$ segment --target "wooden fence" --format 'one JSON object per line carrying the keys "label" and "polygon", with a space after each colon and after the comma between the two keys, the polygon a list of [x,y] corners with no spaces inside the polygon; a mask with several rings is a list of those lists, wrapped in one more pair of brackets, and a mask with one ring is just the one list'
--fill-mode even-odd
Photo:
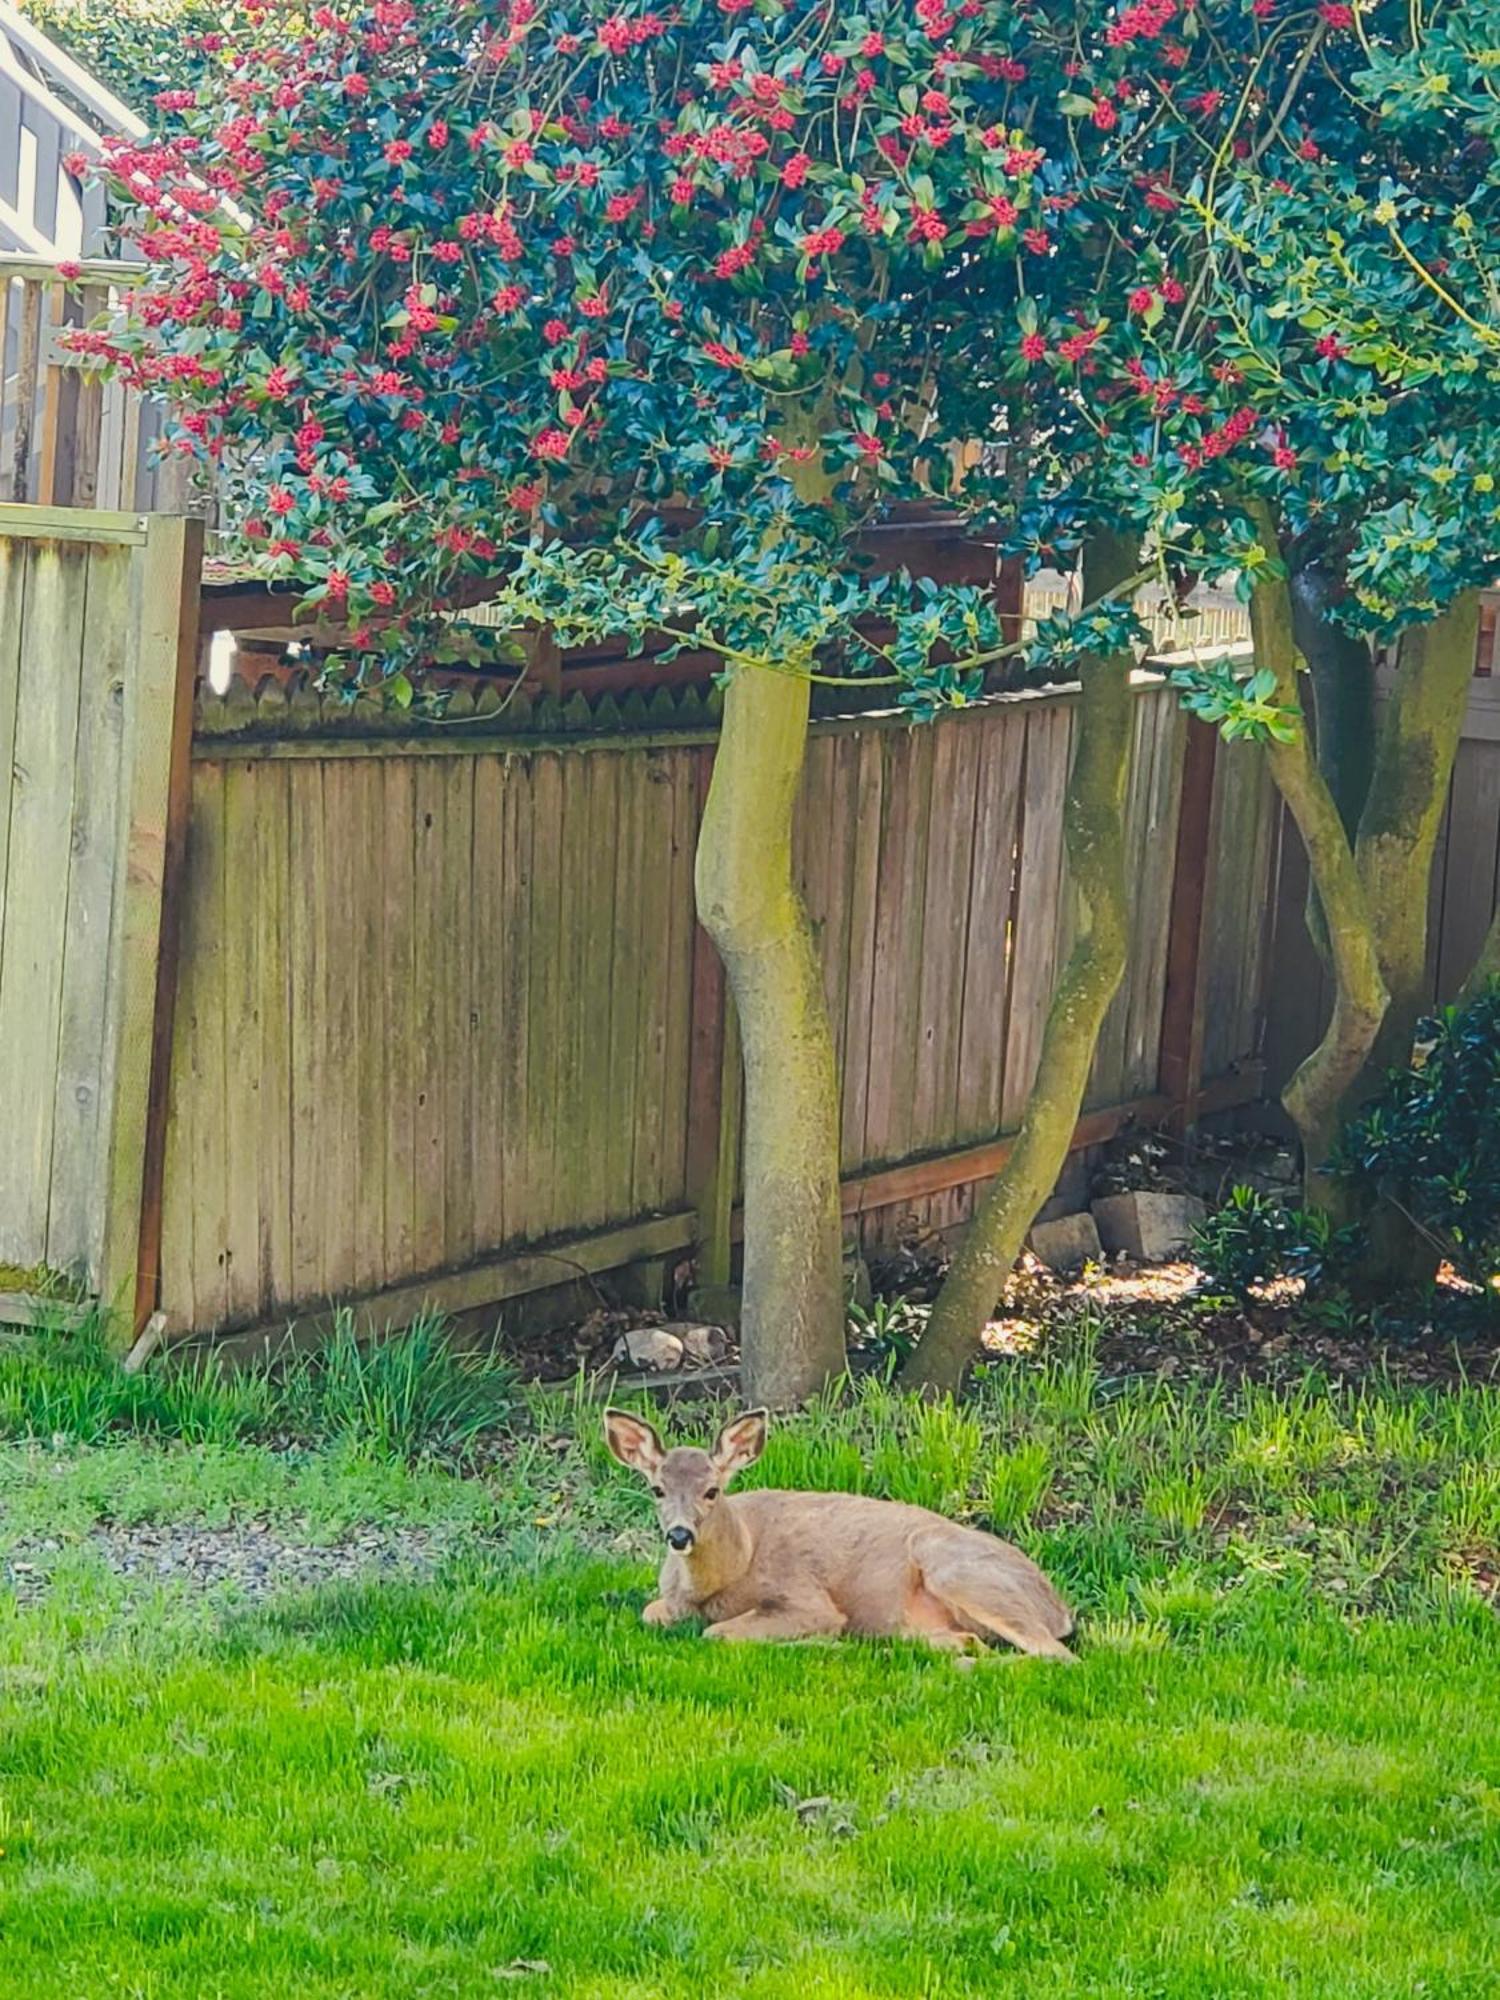
{"label": "wooden fence", "polygon": [[[1209,655],[1223,648],[1248,642],[1250,633],[1248,611],[1229,594],[1202,585],[1181,606],[1159,585],[1148,585],[1137,595],[1136,608],[1158,649]],[[1059,610],[1080,609],[1079,578],[1069,579],[1054,571],[1043,571],[1026,583],[1024,594],[1025,627],[1029,631],[1039,619]]]}
{"label": "wooden fence", "polygon": [[82,281],[69,287],[48,258],[0,253],[0,500],[116,511],[191,511],[191,468],[181,460],[161,461],[153,447],[162,430],[161,406],[103,374],[92,361],[68,349],[68,330],[86,327],[117,306],[135,275],[135,267],[100,261],[82,265]]}
{"label": "wooden fence", "polygon": [[153,1037],[164,1012],[158,986],[169,796],[187,777],[187,736],[181,721],[195,666],[192,625],[201,537],[195,523],[137,517],[3,508],[0,512],[0,1262],[67,1270],[132,1311],[146,1168]]}
{"label": "wooden fence", "polygon": [[[467,1308],[570,1275],[571,1266],[685,1249],[698,1238],[725,1131],[724,1001],[718,967],[692,916],[692,854],[714,746],[700,697],[658,698],[638,737],[533,714],[529,736],[442,729],[404,740],[333,732],[275,690],[232,731],[219,703],[200,708],[166,1155],[161,1301],[171,1333],[271,1322],[338,1297],[385,1295],[388,1312],[429,1297]],[[949,1220],[993,1163],[968,1157],[1016,1125],[1033,1075],[1055,966],[1068,941],[1060,804],[1071,747],[1071,698],[1003,697],[921,729],[885,714],[815,724],[799,818],[798,863],[820,944],[840,1061],[846,1202],[878,1228],[932,1200]],[[1170,692],[1145,680],[1137,704],[1130,808],[1132,969],[1107,1023],[1089,1096],[1095,1110],[1134,1105],[1156,1096],[1185,723]],[[1227,757],[1213,795],[1222,851],[1204,927],[1218,957],[1208,977],[1233,995],[1214,1054],[1252,1090],[1259,925],[1242,922],[1268,858],[1269,801],[1253,758]]]}
{"label": "wooden fence", "polygon": [[[693,917],[692,856],[716,738],[717,696],[694,687],[554,699],[459,693],[442,721],[351,726],[348,711],[283,675],[192,701],[193,612],[156,640],[157,685],[172,655],[176,703],[155,717],[159,818],[132,856],[108,841],[115,794],[87,774],[144,756],[145,692],[129,704],[152,608],[186,599],[146,581],[168,527],[0,508],[0,541],[33,606],[0,701],[22,732],[0,818],[11,840],[0,987],[0,1102],[23,1106],[26,1143],[0,1162],[0,1257],[72,1267],[106,1290],[125,1266],[101,1247],[111,1194],[86,1176],[100,1149],[72,1121],[70,1080],[86,1060],[130,1070],[129,1112],[99,1113],[110,1159],[134,1161],[135,1324],[159,1305],[168,1335],[276,1326],[350,1298],[391,1321],[427,1302],[465,1311],[589,1272],[694,1249],[727,1258],[738,1163],[737,1055],[717,959]],[[1071,935],[1061,818],[1075,701],[1064,692],[998,696],[926,727],[874,712],[815,721],[798,821],[798,864],[821,949],[841,1069],[845,1210],[867,1239],[960,1219],[1002,1157],[1034,1074],[1053,976]],[[1159,677],[1139,677],[1129,798],[1130,971],[1105,1027],[1078,1141],[1256,1094],[1265,897],[1274,814],[1259,760],[1189,726]],[[155,917],[129,979],[119,941],[138,877]],[[119,751],[103,756],[90,702],[122,699]]]}
{"label": "wooden fence", "polygon": [[[1436,847],[1431,882],[1426,998],[1434,1006],[1454,999],[1471,969],[1500,902],[1500,680],[1492,675],[1489,650],[1482,650]],[[1306,929],[1307,865],[1301,842],[1293,838],[1282,842],[1275,903],[1273,960],[1266,1038],[1268,1084],[1279,1090],[1321,1036],[1332,1004],[1332,987]],[[1493,642],[1493,622],[1480,640]]]}

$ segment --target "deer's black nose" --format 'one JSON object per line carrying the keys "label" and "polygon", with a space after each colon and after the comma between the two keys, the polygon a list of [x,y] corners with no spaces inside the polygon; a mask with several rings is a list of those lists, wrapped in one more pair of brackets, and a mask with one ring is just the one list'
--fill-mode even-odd
{"label": "deer's black nose", "polygon": [[691,1547],[695,1538],[692,1530],[685,1526],[675,1526],[667,1530],[666,1539],[670,1548],[679,1553]]}

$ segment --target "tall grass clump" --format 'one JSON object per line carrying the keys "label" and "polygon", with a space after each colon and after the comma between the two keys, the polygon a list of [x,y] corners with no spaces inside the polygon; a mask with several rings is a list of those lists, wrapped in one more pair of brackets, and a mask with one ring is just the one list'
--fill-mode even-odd
{"label": "tall grass clump", "polygon": [[329,1340],[314,1354],[286,1369],[281,1390],[291,1427],[377,1454],[410,1460],[427,1455],[468,1458],[483,1435],[506,1425],[516,1405],[517,1385],[513,1367],[489,1350],[461,1353],[453,1347],[445,1321],[432,1313],[420,1315],[407,1328],[364,1343],[358,1338],[352,1313],[338,1313]]}
{"label": "tall grass clump", "polygon": [[195,1445],[258,1441],[316,1444],[335,1442],[372,1455],[411,1461],[427,1456],[470,1457],[481,1435],[506,1425],[516,1403],[516,1380],[511,1366],[491,1353],[460,1354],[451,1344],[445,1322],[430,1314],[373,1342],[359,1341],[351,1314],[341,1313],[327,1344],[314,1353],[228,1370],[208,1354],[184,1361],[165,1356],[145,1371],[127,1374],[109,1348],[105,1317],[93,1314],[75,1329],[60,1325],[10,1337],[0,1348],[0,1437],[93,1444],[117,1435],[146,1435]]}

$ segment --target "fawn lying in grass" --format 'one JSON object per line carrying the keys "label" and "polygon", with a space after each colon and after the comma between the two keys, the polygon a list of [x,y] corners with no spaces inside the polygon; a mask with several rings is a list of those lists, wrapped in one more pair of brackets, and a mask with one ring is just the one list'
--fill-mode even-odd
{"label": "fawn lying in grass", "polygon": [[791,1639],[845,1633],[918,1636],[937,1648],[966,1652],[998,1638],[1027,1653],[1069,1662],[1073,1656],[1062,1642],[1074,1629],[1071,1612],[1040,1570],[1021,1552],[987,1533],[960,1526],[925,1508],[845,1493],[758,1490],[727,1497],[724,1489],[735,1474],[761,1456],[767,1433],[767,1413],[755,1410],[726,1423],[712,1449],[666,1448],[648,1421],[611,1409],[603,1419],[608,1448],[619,1461],[641,1473],[652,1487],[667,1545],[657,1596],[642,1613],[647,1624],[670,1625],[698,1616],[708,1620],[705,1637],[720,1639]]}

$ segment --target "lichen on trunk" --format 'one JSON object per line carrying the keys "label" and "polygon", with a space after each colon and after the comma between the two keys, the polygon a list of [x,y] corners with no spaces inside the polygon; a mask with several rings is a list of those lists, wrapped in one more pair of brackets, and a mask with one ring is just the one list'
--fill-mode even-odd
{"label": "lichen on trunk", "polygon": [[[982,1335],[1040,1207],[1049,1197],[1064,1166],[1106,1012],[1124,974],[1127,948],[1124,809],[1133,727],[1132,656],[1123,654],[1082,658],[1076,746],[1065,802],[1065,840],[1080,915],[1072,950],[1052,996],[1037,1073],[1009,1159],[988,1189],[948,1272],[922,1339],[903,1372],[906,1383],[930,1391],[954,1391],[980,1348]],[[1084,600],[1091,603],[1129,580],[1138,562],[1138,544],[1129,537],[1106,534],[1093,538],[1084,551]]]}
{"label": "lichen on trunk", "polygon": [[792,826],[809,718],[810,682],[805,674],[747,667],[735,675],[726,690],[724,720],[699,836],[696,864],[697,910],[724,963],[738,1015],[745,1079],[743,1146],[744,1265],[741,1334],[744,1390],[753,1402],[782,1408],[803,1401],[843,1369],[845,1363],[837,1074],[822,977],[810,921],[792,874]]}

